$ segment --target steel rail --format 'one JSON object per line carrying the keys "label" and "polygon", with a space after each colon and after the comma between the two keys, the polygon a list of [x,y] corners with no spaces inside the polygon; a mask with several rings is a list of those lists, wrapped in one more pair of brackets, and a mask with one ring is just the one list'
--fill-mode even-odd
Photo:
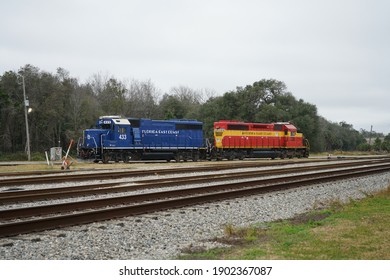
{"label": "steel rail", "polygon": [[66,174],[79,172],[92,171],[106,171],[111,169],[105,168],[100,169],[92,168],[79,168],[81,169],[65,170],[43,170],[23,171],[16,171],[4,172],[0,172],[0,177],[14,177],[29,176],[33,176],[62,174]]}
{"label": "steel rail", "polygon": [[[62,170],[44,170],[24,171],[20,171],[0,172],[0,177],[13,177],[32,176],[36,175],[36,176],[56,174],[64,175],[81,171],[95,171],[97,172],[114,170],[107,168],[83,168],[85,169]],[[251,165],[255,164],[256,165],[262,165],[266,166],[273,165],[284,165],[298,163],[302,162],[304,163],[317,162],[328,161],[330,160],[318,159],[309,159],[305,160],[299,159],[301,160],[290,160],[281,162],[277,162],[273,161],[272,162],[258,161],[257,162],[251,161],[241,161],[237,163],[230,161],[226,162],[226,164],[220,164],[220,166],[225,166],[229,165],[233,166],[240,165],[247,165],[245,164]],[[363,158],[363,160],[368,160],[372,158]],[[209,161],[202,162],[206,164],[211,161]],[[142,162],[148,164],[154,162]],[[129,172],[123,170],[120,172]],[[154,170],[160,170],[159,168]],[[134,163],[139,163],[138,161]],[[129,168],[126,167],[122,169]]]}
{"label": "steel rail", "polygon": [[[315,183],[320,183],[352,177],[361,176],[390,171],[390,167],[387,163],[385,166],[380,166],[364,168],[360,168],[356,170],[333,171],[321,172],[321,176],[317,176],[309,179],[308,175],[298,175],[302,178],[288,182],[276,182],[270,185],[259,187],[258,186],[262,180],[256,180],[212,186],[212,194],[210,187],[203,187],[199,189],[209,189],[207,194],[200,194],[198,190],[196,197],[193,189],[187,190],[189,197],[182,197],[178,199],[171,199],[143,204],[117,207],[80,213],[52,217],[4,224],[0,224],[0,237],[2,237],[43,230],[104,220],[135,215],[191,205],[257,194],[272,191],[292,188]],[[174,197],[172,192],[162,192],[152,195],[157,196],[161,199],[163,193],[168,197]],[[233,189],[228,191],[225,189]]]}
{"label": "steel rail", "polygon": [[[103,194],[113,193],[134,191],[142,189],[155,188],[162,188],[177,185],[184,185],[208,182],[212,180],[225,180],[240,179],[243,177],[250,178],[262,176],[267,176],[299,172],[304,172],[322,169],[329,169],[358,166],[363,162],[347,162],[339,164],[329,164],[317,166],[292,167],[268,170],[250,171],[231,173],[216,174],[189,176],[177,178],[177,177],[172,178],[134,181],[133,184],[126,184],[126,182],[112,182],[88,185],[34,190],[7,191],[0,193],[0,205],[4,205],[16,202],[24,202],[28,201],[66,198],[80,196]],[[363,164],[377,164],[377,161],[367,161]]]}
{"label": "steel rail", "polygon": [[335,160],[309,160],[307,161],[289,161],[267,162],[245,162],[233,163],[229,162],[225,164],[217,164],[202,166],[170,168],[159,169],[115,171],[100,172],[77,174],[68,174],[66,171],[57,175],[39,176],[34,176],[19,178],[12,178],[0,179],[0,187],[5,186],[15,186],[29,184],[48,184],[56,182],[76,181],[80,181],[96,179],[96,180],[111,179],[115,179],[127,177],[131,177],[151,175],[155,174],[160,175],[178,173],[195,172],[210,171],[210,169],[215,170],[220,170],[246,168],[269,166],[277,166],[301,163],[319,162],[328,161],[337,161]]}

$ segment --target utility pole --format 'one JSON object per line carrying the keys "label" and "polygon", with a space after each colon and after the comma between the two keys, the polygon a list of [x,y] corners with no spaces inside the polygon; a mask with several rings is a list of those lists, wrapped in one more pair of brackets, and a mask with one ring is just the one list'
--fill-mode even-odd
{"label": "utility pole", "polygon": [[26,99],[25,85],[24,76],[22,76],[23,88],[24,105],[25,117],[26,128],[27,146],[27,151],[28,161],[31,161],[30,141],[29,133],[28,116],[28,111],[27,107],[29,107],[29,101],[30,100]]}
{"label": "utility pole", "polygon": [[371,124],[371,128],[369,136],[369,145],[371,145],[371,141],[372,135],[373,126]]}

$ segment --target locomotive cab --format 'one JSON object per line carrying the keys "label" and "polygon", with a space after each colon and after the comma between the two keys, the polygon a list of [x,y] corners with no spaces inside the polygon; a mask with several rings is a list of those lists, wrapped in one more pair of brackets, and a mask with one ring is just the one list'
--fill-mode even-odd
{"label": "locomotive cab", "polygon": [[126,119],[114,119],[110,120],[110,128],[109,133],[106,134],[103,138],[103,146],[106,147],[119,147],[128,146],[131,141],[130,132],[131,127],[130,126],[130,122]]}
{"label": "locomotive cab", "polygon": [[126,119],[122,119],[118,116],[101,116],[96,123],[96,128],[92,129],[86,129],[83,133],[83,138],[79,140],[78,149],[78,154],[80,158],[95,158],[95,162],[103,159],[104,147],[117,147],[121,145],[128,145],[128,143],[131,139],[130,134],[130,122]]}

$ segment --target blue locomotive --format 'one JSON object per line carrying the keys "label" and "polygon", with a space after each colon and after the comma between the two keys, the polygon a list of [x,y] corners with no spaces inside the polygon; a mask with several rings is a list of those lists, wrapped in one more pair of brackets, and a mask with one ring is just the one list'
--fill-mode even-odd
{"label": "blue locomotive", "polygon": [[203,138],[203,123],[195,120],[155,120],[140,118],[123,118],[119,116],[103,116],[98,119],[95,129],[86,129],[83,133],[83,137],[79,140],[78,147],[78,154],[81,159],[93,158],[96,162],[101,161],[106,164],[109,161],[124,161],[146,159],[155,159],[183,161],[190,160],[196,161],[203,157],[205,153]]}

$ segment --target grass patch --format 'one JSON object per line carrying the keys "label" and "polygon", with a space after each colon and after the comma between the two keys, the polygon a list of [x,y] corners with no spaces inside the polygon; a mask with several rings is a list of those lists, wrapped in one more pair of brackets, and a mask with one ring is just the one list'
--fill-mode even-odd
{"label": "grass patch", "polygon": [[[27,161],[28,158],[26,153],[22,152],[18,152],[16,153],[4,154],[0,154],[0,161]],[[34,161],[38,161],[45,160],[45,155],[44,153],[32,152],[31,155],[31,160]]]}
{"label": "grass patch", "polygon": [[288,220],[279,221],[245,228],[237,228],[232,225],[225,226],[225,237],[214,240],[231,246],[227,248],[206,251],[188,252],[179,258],[184,259],[270,259],[319,260],[390,260],[390,186],[384,191],[375,195],[368,195],[365,199],[358,201],[352,200],[347,204],[342,204],[336,200],[328,209],[304,214]]}
{"label": "grass patch", "polygon": [[[45,164],[46,160],[42,161],[33,161],[29,164],[20,164],[0,165],[0,172],[16,172],[31,171],[54,170],[61,170],[62,161],[56,161],[53,165],[49,165]],[[70,170],[98,169],[133,169],[141,165],[131,164],[120,163],[110,164],[100,164],[89,162],[79,162],[75,159],[76,160],[72,160],[72,165],[70,166]]]}

